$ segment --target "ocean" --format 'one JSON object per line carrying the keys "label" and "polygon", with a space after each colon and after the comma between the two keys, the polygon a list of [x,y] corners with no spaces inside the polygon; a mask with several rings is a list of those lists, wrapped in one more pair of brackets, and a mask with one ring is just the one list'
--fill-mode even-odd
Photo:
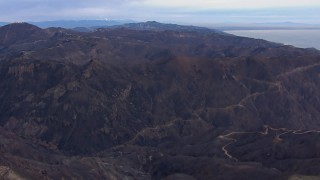
{"label": "ocean", "polygon": [[239,36],[249,37],[258,39],[262,39],[270,41],[284,44],[288,45],[292,45],[298,47],[304,48],[308,48],[312,47],[317,49],[320,50],[320,29],[310,29],[304,30],[306,29],[302,30],[238,30],[224,31],[227,33]]}

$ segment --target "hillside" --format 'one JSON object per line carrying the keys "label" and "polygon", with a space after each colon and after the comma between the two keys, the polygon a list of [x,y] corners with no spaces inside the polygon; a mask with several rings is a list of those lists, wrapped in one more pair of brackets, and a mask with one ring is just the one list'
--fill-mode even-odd
{"label": "hillside", "polygon": [[250,38],[244,38],[206,29],[148,22],[147,24],[133,24],[112,28],[102,28],[87,33],[57,28],[42,29],[29,24],[10,24],[0,28],[0,150],[2,154],[0,158],[0,174],[3,178],[22,177],[28,179],[59,179],[63,178],[90,179],[246,179],[288,179],[298,175],[314,177],[320,176],[320,143],[319,138],[320,118],[320,52],[313,49],[302,49]]}

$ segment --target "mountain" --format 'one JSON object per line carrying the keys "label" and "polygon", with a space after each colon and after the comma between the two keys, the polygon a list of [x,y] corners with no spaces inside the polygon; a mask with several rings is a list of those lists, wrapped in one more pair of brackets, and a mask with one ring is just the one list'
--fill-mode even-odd
{"label": "mountain", "polygon": [[31,42],[43,40],[47,39],[49,37],[47,33],[38,27],[27,23],[15,23],[7,25],[6,25],[0,28],[0,45],[4,45],[3,46],[21,42]]}
{"label": "mountain", "polygon": [[128,23],[132,23],[135,21],[129,20],[61,20],[59,21],[50,21],[34,22],[30,22],[30,23],[40,27],[43,28],[53,27],[72,28],[83,27],[87,28],[96,27],[102,27],[109,26],[120,25]]}
{"label": "mountain", "polygon": [[[134,23],[134,21],[132,20],[57,20],[55,21],[48,21],[30,22],[27,23],[37,26],[41,28],[58,27],[71,29],[74,28],[80,28],[78,27],[85,28],[89,28],[87,29],[102,27],[120,25],[130,23]],[[11,23],[5,22],[0,22],[0,26],[3,26],[9,24]]]}
{"label": "mountain", "polygon": [[99,28],[92,32],[81,32],[60,28],[42,29],[29,24],[11,24],[0,28],[0,153],[0,176],[9,179],[154,179],[271,179],[319,178],[320,153],[320,90],[320,52],[313,49],[302,49],[261,40],[239,37],[213,30],[193,27],[148,22],[109,28]]}
{"label": "mountain", "polygon": [[188,26],[175,24],[167,24],[161,23],[154,21],[146,21],[148,22],[134,23],[129,23],[121,25],[115,26],[117,25],[109,27],[110,28],[123,28],[137,30],[145,30],[164,31],[168,30],[177,31],[183,31],[187,32],[194,31],[205,33],[211,32],[213,31],[217,33],[221,32],[219,31],[215,31],[215,30],[203,27],[192,26]]}

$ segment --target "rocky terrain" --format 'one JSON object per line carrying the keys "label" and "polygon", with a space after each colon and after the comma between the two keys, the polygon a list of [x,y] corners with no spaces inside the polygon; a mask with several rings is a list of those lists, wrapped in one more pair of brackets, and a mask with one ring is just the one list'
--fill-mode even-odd
{"label": "rocky terrain", "polygon": [[26,23],[10,24],[0,28],[0,179],[184,179],[217,179],[222,180],[237,179],[241,180],[254,179],[320,179],[320,52],[314,49],[302,49],[260,40],[239,37],[208,29],[147,22],[107,28],[101,28],[87,33],[58,28],[41,29]]}

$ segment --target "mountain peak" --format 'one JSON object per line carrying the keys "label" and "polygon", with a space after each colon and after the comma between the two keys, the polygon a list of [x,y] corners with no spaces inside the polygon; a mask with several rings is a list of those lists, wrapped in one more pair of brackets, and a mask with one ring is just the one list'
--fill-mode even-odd
{"label": "mountain peak", "polygon": [[146,21],[145,24],[164,24],[156,21]]}

